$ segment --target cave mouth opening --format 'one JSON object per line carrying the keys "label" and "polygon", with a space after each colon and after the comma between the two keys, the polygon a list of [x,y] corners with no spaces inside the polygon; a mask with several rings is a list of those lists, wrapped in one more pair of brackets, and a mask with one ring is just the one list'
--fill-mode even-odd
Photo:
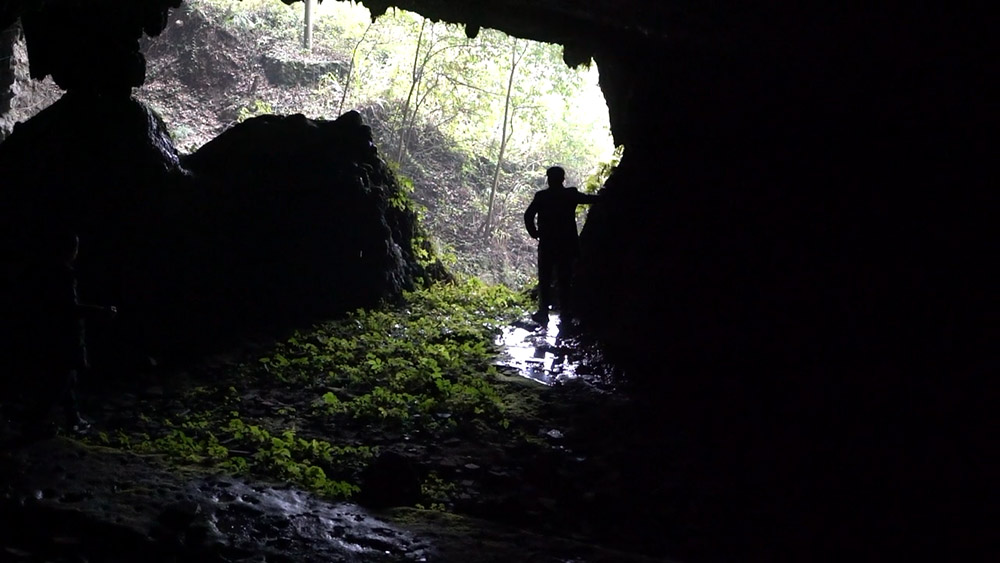
{"label": "cave mouth opening", "polygon": [[567,170],[567,184],[591,192],[600,187],[622,155],[612,141],[607,104],[601,91],[596,63],[571,69],[563,62],[562,46],[521,39],[496,31],[435,22],[411,11],[391,10],[375,19],[361,3],[325,2],[311,6],[311,45],[305,49],[305,2],[288,5],[270,0],[191,0],[172,12],[164,32],[142,44],[148,63],[146,82],[134,94],[164,117],[178,150],[189,154],[233,124],[258,115],[300,113],[312,118],[331,119],[356,109],[370,126],[381,157],[389,163],[422,211],[422,223],[452,271],[519,288],[535,277],[535,244],[524,229],[522,215],[534,192],[545,187],[545,167],[558,164]]}

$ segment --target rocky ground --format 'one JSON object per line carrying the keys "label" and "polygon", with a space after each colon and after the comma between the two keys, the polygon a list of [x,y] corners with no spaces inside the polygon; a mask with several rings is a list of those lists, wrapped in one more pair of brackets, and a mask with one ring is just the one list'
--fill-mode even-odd
{"label": "rocky ground", "polygon": [[[634,433],[626,397],[609,390],[593,351],[564,331],[557,347],[543,328],[524,323],[517,341],[508,337],[506,345],[517,355],[532,346],[540,362],[519,362],[507,355],[497,360],[514,365],[501,378],[511,424],[532,434],[480,432],[478,440],[453,438],[437,443],[388,431],[365,439],[383,452],[373,465],[386,469],[367,474],[364,488],[390,491],[387,498],[368,498],[367,508],[351,502],[333,502],[284,483],[227,475],[199,464],[181,463],[161,453],[146,453],[102,446],[101,434],[140,424],[141,414],[182,413],[197,407],[184,392],[235,368],[242,360],[259,355],[260,344],[108,388],[85,390],[82,403],[95,424],[87,438],[65,436],[39,441],[22,440],[14,428],[6,428],[0,462],[5,484],[1,510],[8,525],[0,533],[3,552],[10,561],[155,561],[203,560],[222,561],[653,561],[670,553],[660,538],[651,535],[650,518],[634,500],[619,460],[642,436]],[[391,495],[412,471],[439,476],[438,505],[397,506]],[[251,388],[244,390],[261,411],[309,402],[311,395],[272,388]],[[536,383],[540,372],[548,372],[553,386]],[[555,354],[563,360],[560,369],[544,359]],[[647,492],[655,498],[664,492],[651,487]]]}
{"label": "rocky ground", "polygon": [[558,537],[454,513],[408,508],[372,511],[352,503],[330,503],[288,486],[235,479],[196,470],[167,468],[158,459],[89,446],[60,437],[5,453],[0,464],[8,481],[0,509],[6,524],[0,533],[3,561],[101,562],[165,561],[276,561],[299,562],[359,561],[653,561],[657,559],[605,548],[571,538]]}
{"label": "rocky ground", "polygon": [[[600,355],[570,326],[540,327],[516,320],[498,337],[508,353],[493,359],[511,366],[495,373],[469,363],[496,393],[503,415],[460,413],[451,400],[441,402],[434,419],[395,424],[391,413],[371,419],[347,408],[335,416],[316,411],[317,397],[335,392],[342,404],[359,404],[367,396],[343,386],[327,391],[278,369],[281,352],[292,367],[295,348],[260,339],[208,357],[177,358],[146,374],[113,384],[85,381],[82,404],[95,425],[88,437],[25,441],[8,425],[0,438],[0,561],[220,561],[700,561],[816,561],[921,560],[919,554],[952,552],[960,560],[975,560],[990,537],[973,509],[992,468],[985,463],[990,425],[986,387],[969,410],[956,387],[911,378],[878,391],[865,371],[852,381],[838,371],[782,377],[690,376],[662,373],[653,387],[634,387],[625,375],[601,370]],[[303,457],[272,459],[293,446],[282,430],[292,428],[304,447],[335,446],[361,470],[327,468],[330,482],[302,480]],[[390,341],[373,341],[357,315],[342,321],[367,348],[349,364],[379,363],[375,351],[417,336],[393,337],[399,317],[386,315],[370,326],[386,327]],[[470,342],[469,321],[446,325],[440,318],[459,315],[445,303],[435,302],[436,319],[422,313],[410,330],[439,326],[457,351]],[[241,440],[211,413],[239,409],[239,421],[271,431],[261,444]],[[348,501],[337,478],[361,487]],[[961,434],[952,434],[940,421],[944,412]],[[419,360],[440,349],[421,343]],[[320,340],[298,336],[298,350]],[[206,449],[204,424],[216,434]],[[392,357],[403,358],[405,350],[392,347]]]}

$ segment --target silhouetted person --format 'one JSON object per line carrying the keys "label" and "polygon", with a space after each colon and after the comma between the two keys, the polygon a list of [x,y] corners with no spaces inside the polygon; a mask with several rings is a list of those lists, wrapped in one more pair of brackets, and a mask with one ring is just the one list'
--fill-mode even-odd
{"label": "silhouetted person", "polygon": [[50,248],[46,248],[35,277],[33,290],[35,307],[32,312],[36,324],[34,334],[39,376],[35,382],[34,404],[26,417],[27,433],[37,435],[51,434],[55,429],[46,419],[54,404],[59,403],[62,407],[67,430],[76,433],[85,432],[90,424],[79,414],[76,397],[78,373],[89,367],[84,331],[84,319],[100,317],[113,318],[118,310],[113,306],[108,307],[79,303],[77,283],[73,265],[78,255],[79,239],[74,233],[59,233],[51,242]]}
{"label": "silhouetted person", "polygon": [[576,220],[576,209],[578,205],[592,203],[599,200],[599,196],[581,193],[575,188],[564,187],[565,173],[563,168],[555,166],[547,169],[546,173],[548,188],[537,192],[524,215],[525,225],[531,237],[539,240],[538,252],[539,309],[531,318],[541,324],[547,323],[549,309],[552,305],[552,277],[555,272],[558,283],[559,310],[561,319],[570,319],[573,266],[579,254],[579,247]]}

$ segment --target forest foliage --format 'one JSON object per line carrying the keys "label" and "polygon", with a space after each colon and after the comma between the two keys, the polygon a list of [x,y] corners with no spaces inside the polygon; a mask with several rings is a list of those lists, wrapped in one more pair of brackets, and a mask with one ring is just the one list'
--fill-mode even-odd
{"label": "forest foliage", "polygon": [[597,66],[570,68],[562,61],[562,47],[513,37],[495,30],[483,29],[470,39],[463,26],[434,22],[414,13],[392,10],[373,20],[367,8],[351,2],[324,2],[315,8],[312,50],[302,48],[303,3],[288,6],[275,0],[189,0],[188,9],[240,37],[254,38],[285,57],[305,61],[340,60],[347,72],[325,76],[298,108],[282,107],[276,100],[254,99],[237,112],[240,120],[260,113],[298,111],[310,117],[331,119],[351,109],[359,110],[372,126],[382,156],[403,180],[413,185],[413,199],[424,208],[423,220],[454,270],[517,286],[530,281],[534,272],[534,242],[525,234],[521,216],[535,190],[544,188],[544,168],[559,164],[567,170],[567,185],[600,187],[618,156],[610,135],[607,108],[599,88]]}

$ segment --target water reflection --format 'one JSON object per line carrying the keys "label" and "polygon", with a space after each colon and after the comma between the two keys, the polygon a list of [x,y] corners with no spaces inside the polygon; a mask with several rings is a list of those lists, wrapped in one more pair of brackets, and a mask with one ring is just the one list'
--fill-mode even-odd
{"label": "water reflection", "polygon": [[503,354],[498,364],[515,369],[520,375],[547,385],[561,383],[581,378],[600,387],[610,387],[610,382],[607,367],[602,367],[599,350],[593,345],[585,345],[580,341],[578,326],[569,322],[560,322],[557,314],[550,313],[547,324],[543,327],[532,323],[521,323],[505,328],[496,343],[503,348]]}

